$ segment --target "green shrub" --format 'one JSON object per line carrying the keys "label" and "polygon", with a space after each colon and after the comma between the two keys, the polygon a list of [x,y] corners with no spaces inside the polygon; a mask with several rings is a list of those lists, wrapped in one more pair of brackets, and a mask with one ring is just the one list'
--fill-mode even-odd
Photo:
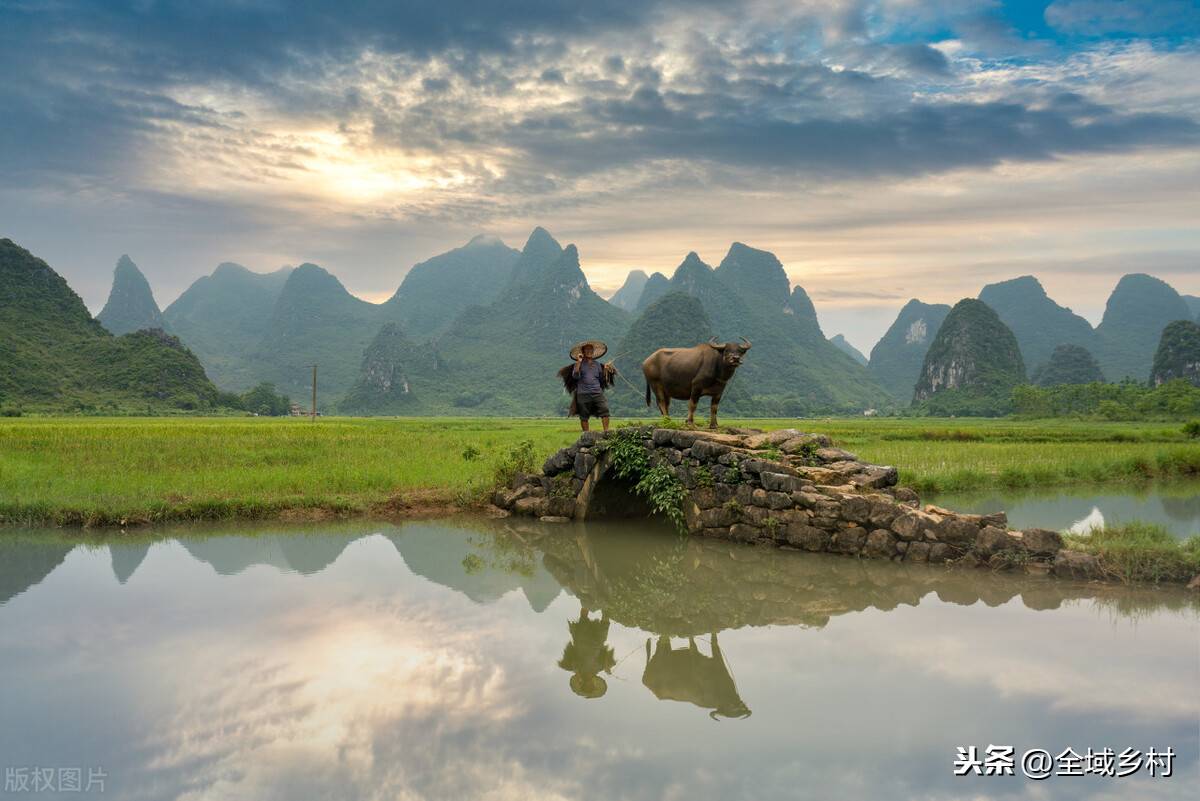
{"label": "green shrub", "polygon": [[494,486],[508,486],[518,473],[534,473],[535,465],[534,443],[530,440],[523,440],[514,445],[511,449],[497,464],[494,471]]}
{"label": "green shrub", "polygon": [[1191,420],[1183,426],[1183,431],[1184,435],[1191,439],[1195,439],[1200,438],[1200,420]]}

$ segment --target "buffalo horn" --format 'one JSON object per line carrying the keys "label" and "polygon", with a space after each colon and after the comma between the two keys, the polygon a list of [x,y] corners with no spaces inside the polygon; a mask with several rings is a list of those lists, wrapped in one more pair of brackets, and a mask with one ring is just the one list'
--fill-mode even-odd
{"label": "buffalo horn", "polygon": [[748,339],[743,336],[739,338],[745,343],[744,348],[746,349],[750,349],[752,345],[752,344]]}

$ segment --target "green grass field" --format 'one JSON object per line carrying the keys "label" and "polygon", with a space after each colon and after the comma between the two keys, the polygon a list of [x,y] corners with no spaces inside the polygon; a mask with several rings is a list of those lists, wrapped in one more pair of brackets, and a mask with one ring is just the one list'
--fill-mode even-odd
{"label": "green grass field", "polygon": [[[407,505],[467,505],[484,497],[498,464],[523,440],[531,441],[538,460],[577,437],[575,420],[469,418],[350,419],[228,418],[0,418],[0,522],[111,525],[125,520],[140,521],[270,517],[291,511],[355,512],[401,510]],[[1064,485],[1200,475],[1200,444],[1186,439],[1178,426],[1156,424],[862,418],[822,420],[725,420],[729,424],[768,428],[793,427],[826,433],[867,461],[897,465],[903,483],[923,491],[1000,486]]]}

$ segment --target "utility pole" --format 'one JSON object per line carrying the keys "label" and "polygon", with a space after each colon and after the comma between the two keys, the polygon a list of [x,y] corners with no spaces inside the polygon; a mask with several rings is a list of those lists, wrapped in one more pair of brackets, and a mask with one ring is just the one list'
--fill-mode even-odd
{"label": "utility pole", "polygon": [[314,363],[312,371],[312,396],[311,419],[314,423],[317,415],[317,365]]}

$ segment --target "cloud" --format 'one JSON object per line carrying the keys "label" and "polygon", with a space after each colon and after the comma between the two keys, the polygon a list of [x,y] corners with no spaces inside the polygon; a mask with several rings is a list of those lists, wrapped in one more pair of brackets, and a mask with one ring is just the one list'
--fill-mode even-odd
{"label": "cloud", "polygon": [[[1193,205],[1161,165],[1183,165],[1178,175],[1194,175],[1200,123],[1200,48],[1187,38],[1084,35],[1108,16],[1099,3],[1058,2],[1046,14],[1061,37],[1018,34],[998,2],[748,0],[738,3],[521,1],[509,4],[203,2],[187,4],[67,0],[50,4],[0,1],[0,165],[0,214],[13,236],[49,256],[92,303],[102,301],[114,257],[130,251],[165,265],[155,284],[164,303],[217,262],[232,259],[267,269],[313,259],[334,268],[352,289],[374,297],[392,293],[404,268],[488,228],[518,242],[535,223],[577,239],[600,284],[617,285],[629,267],[673,268],[683,253],[744,238],[843,276],[937,272],[1010,258],[1015,240],[1029,249],[1013,261],[1059,263],[1151,251],[1200,249],[1195,227],[1177,222]],[[1111,231],[1115,205],[1138,241],[1115,243],[1100,253],[1083,231],[1090,224]],[[816,284],[833,305],[854,303],[843,287]],[[1166,248],[1147,240],[1165,226],[1177,233]],[[898,278],[877,291],[911,295]]]}
{"label": "cloud", "polygon": [[1116,34],[1147,36],[1168,34],[1175,37],[1193,35],[1200,31],[1200,5],[1193,0],[1156,0],[1150,3],[1127,0],[1057,0],[1047,7],[1044,14],[1047,24],[1067,33],[1089,36]]}

